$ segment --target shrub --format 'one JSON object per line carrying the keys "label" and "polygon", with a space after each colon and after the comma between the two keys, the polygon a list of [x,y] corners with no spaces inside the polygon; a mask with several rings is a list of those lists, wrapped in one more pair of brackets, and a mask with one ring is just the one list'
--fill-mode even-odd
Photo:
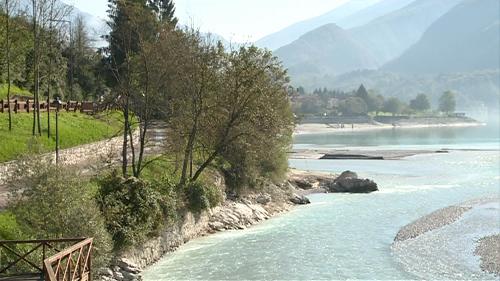
{"label": "shrub", "polygon": [[[19,171],[24,171],[20,176],[14,175],[11,185],[12,191],[9,209],[16,220],[9,219],[7,214],[7,222],[12,226],[10,230],[16,232],[16,221],[20,230],[30,238],[43,239],[81,237],[94,237],[94,262],[97,269],[107,263],[111,247],[111,239],[105,227],[103,218],[99,212],[95,212],[98,208],[95,199],[95,186],[90,183],[79,175],[72,169],[59,167],[40,161],[34,167],[32,162],[24,164],[24,168],[18,168]],[[30,171],[29,175],[25,171]]]}
{"label": "shrub", "polygon": [[99,181],[100,189],[97,196],[100,208],[105,218],[107,227],[112,236],[117,249],[138,244],[144,241],[148,237],[156,235],[162,226],[167,222],[169,217],[175,213],[175,198],[170,187],[163,185],[162,181],[158,181],[150,182],[134,178],[130,178],[126,179],[118,176],[114,173],[104,178]]}
{"label": "shrub", "polygon": [[186,191],[186,195],[188,200],[188,204],[190,209],[195,212],[199,212],[206,209],[210,208],[210,203],[205,191],[203,184],[199,182],[193,182],[188,184]]}
{"label": "shrub", "polygon": [[222,195],[220,191],[213,185],[208,185],[201,182],[192,182],[187,185],[186,194],[189,205],[189,209],[195,212],[199,212],[206,209],[217,206],[222,200]]}

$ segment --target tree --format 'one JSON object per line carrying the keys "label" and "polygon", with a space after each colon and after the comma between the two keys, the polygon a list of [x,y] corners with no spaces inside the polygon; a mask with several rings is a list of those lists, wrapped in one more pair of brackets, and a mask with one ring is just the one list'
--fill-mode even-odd
{"label": "tree", "polygon": [[394,116],[397,114],[401,113],[401,112],[403,109],[403,105],[399,99],[394,97],[392,97],[387,100],[386,101],[384,105],[384,109],[386,112],[390,112]]}
{"label": "tree", "polygon": [[368,111],[368,107],[365,101],[359,97],[349,97],[341,102],[339,106],[340,106],[340,111],[341,111],[343,115],[362,115],[367,113]]}
{"label": "tree", "polygon": [[11,72],[11,38],[10,40],[11,34],[11,12],[12,8],[11,6],[13,1],[5,0],[5,34],[5,51],[6,55],[5,58],[7,71],[7,94],[8,116],[8,127],[10,132],[12,129],[12,115],[10,103],[11,85],[12,81]]}
{"label": "tree", "polygon": [[410,108],[416,111],[425,111],[429,109],[430,109],[430,103],[427,96],[424,94],[420,94],[416,96],[416,98],[410,101]]}
{"label": "tree", "polygon": [[360,98],[364,100],[367,104],[368,96],[368,92],[364,86],[365,85],[361,84],[355,94],[355,96]]}
{"label": "tree", "polygon": [[143,43],[154,39],[157,32],[157,26],[152,14],[145,4],[138,1],[122,1],[110,0],[110,7],[109,14],[110,20],[108,24],[111,29],[108,39],[109,45],[108,49],[109,55],[107,63],[111,79],[108,81],[113,89],[115,95],[120,104],[123,114],[124,123],[123,132],[122,159],[122,173],[124,177],[128,177],[128,149],[130,145],[133,150],[133,139],[131,119],[133,112],[131,112],[131,97],[134,93],[138,85],[134,84],[134,76],[133,61],[135,57],[139,55]]}
{"label": "tree", "polygon": [[147,0],[147,6],[154,11],[154,12],[158,19],[160,23],[166,23],[173,26],[177,25],[178,20],[175,16],[175,6],[172,0]]}
{"label": "tree", "polygon": [[439,110],[442,112],[449,113],[454,112],[456,108],[456,104],[455,95],[454,93],[450,91],[445,91],[441,96],[439,100]]}

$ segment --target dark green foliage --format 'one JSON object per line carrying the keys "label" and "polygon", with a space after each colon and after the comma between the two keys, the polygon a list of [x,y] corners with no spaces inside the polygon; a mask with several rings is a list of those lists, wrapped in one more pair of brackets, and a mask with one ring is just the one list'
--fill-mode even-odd
{"label": "dark green foliage", "polygon": [[192,211],[197,212],[210,208],[210,201],[209,201],[205,187],[201,182],[192,182],[187,185],[186,194],[186,195],[188,202],[189,207]]}
{"label": "dark green foliage", "polygon": [[364,100],[366,102],[368,98],[368,92],[364,86],[362,83],[356,92],[355,96],[360,98]]}
{"label": "dark green foliage", "polygon": [[341,111],[343,115],[359,115],[366,114],[368,111],[368,107],[365,101],[362,99],[358,97],[351,97],[344,100],[340,103],[340,111]]}
{"label": "dark green foliage", "polygon": [[188,207],[191,211],[198,212],[214,207],[218,205],[222,202],[222,195],[220,191],[214,186],[210,184],[206,184],[200,181],[192,182],[188,184],[185,190],[186,196],[188,203]]}
{"label": "dark green foliage", "polygon": [[384,105],[384,111],[392,113],[394,115],[401,113],[403,109],[403,105],[401,101],[397,98],[393,97],[388,99],[387,99]]}
{"label": "dark green foliage", "polygon": [[153,10],[160,22],[165,23],[167,23],[171,24],[175,26],[176,25],[178,21],[174,14],[175,14],[175,6],[172,0],[147,0],[147,6],[152,10]]}
{"label": "dark green foliage", "polygon": [[428,97],[424,94],[419,94],[415,99],[411,100],[409,105],[411,109],[418,111],[425,111],[431,108],[430,103]]}
{"label": "dark green foliage", "polygon": [[456,108],[456,102],[454,93],[450,91],[447,91],[443,93],[439,100],[439,110],[446,113],[454,112]]}
{"label": "dark green foliage", "polygon": [[145,241],[146,238],[157,234],[161,227],[168,223],[170,219],[175,218],[176,206],[176,199],[172,187],[167,180],[148,181],[131,178],[126,179],[118,176],[114,173],[99,180],[100,188],[97,195],[98,204],[105,219],[107,228],[113,238],[115,245],[118,249],[133,245]]}

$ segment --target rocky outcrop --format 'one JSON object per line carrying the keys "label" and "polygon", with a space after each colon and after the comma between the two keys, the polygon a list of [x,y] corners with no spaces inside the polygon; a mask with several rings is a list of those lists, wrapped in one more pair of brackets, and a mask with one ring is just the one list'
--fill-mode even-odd
{"label": "rocky outcrop", "polygon": [[254,204],[247,200],[243,200],[240,202],[227,202],[224,206],[215,208],[213,213],[209,221],[208,225],[211,231],[220,231],[229,230],[244,229],[259,222],[269,219],[272,216],[259,204]]}
{"label": "rocky outcrop", "polygon": [[349,171],[344,171],[339,177],[327,184],[326,183],[327,189],[331,192],[358,193],[368,193],[378,191],[378,187],[376,183],[369,179],[359,179],[357,174],[353,172]]}
{"label": "rocky outcrop", "polygon": [[311,203],[309,199],[303,195],[293,194],[290,198],[289,200],[293,203],[298,205],[302,205],[309,204]]}

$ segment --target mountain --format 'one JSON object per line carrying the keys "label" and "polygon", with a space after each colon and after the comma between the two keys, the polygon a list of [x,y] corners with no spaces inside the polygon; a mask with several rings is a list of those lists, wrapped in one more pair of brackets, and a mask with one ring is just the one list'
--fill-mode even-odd
{"label": "mountain", "polygon": [[350,1],[342,5],[323,15],[300,22],[296,23],[277,32],[262,38],[256,42],[257,46],[274,50],[290,43],[297,39],[302,35],[314,29],[326,24],[339,22],[338,21],[381,1],[382,0],[350,0]]}
{"label": "mountain", "polygon": [[442,73],[465,72],[486,69],[498,69],[500,61],[499,52],[499,44],[500,24],[499,17],[500,5],[498,0],[466,0],[450,11],[430,26],[419,41],[398,58],[384,66],[382,70],[404,73]]}
{"label": "mountain", "polygon": [[338,21],[337,24],[343,28],[347,29],[363,25],[375,19],[400,9],[406,6],[416,0],[383,0],[370,6],[355,13]]}
{"label": "mountain", "polygon": [[418,41],[431,24],[463,0],[417,0],[400,9],[376,19],[365,25],[349,30],[356,39],[361,42],[370,49],[381,65],[401,55],[405,50]]}
{"label": "mountain", "polygon": [[402,8],[371,21],[365,25],[346,30],[335,28],[331,25],[323,26],[307,33],[294,42],[275,51],[275,53],[289,69],[293,84],[306,86],[313,84],[327,76],[339,75],[350,71],[364,69],[375,69],[402,54],[407,48],[416,43],[431,24],[458,4],[462,0],[415,0]]}
{"label": "mountain", "polygon": [[285,62],[291,76],[303,80],[309,79],[320,73],[324,75],[334,75],[360,69],[377,67],[376,60],[371,54],[370,51],[357,41],[346,31],[335,24],[329,24],[313,31],[302,36],[297,40],[290,44],[277,50],[275,54]]}

